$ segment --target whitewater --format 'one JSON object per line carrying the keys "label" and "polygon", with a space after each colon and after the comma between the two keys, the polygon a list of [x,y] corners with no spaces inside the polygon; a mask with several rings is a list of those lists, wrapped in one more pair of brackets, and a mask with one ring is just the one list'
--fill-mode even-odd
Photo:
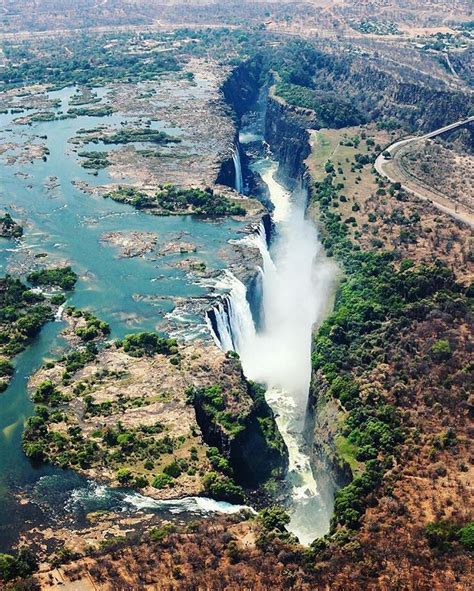
{"label": "whitewater", "polygon": [[262,258],[261,277],[261,309],[257,328],[251,311],[245,285],[228,271],[222,278],[219,287],[228,289],[229,296],[215,308],[215,340],[225,350],[235,350],[239,354],[246,378],[266,385],[266,398],[275,414],[277,423],[289,453],[289,467],[287,477],[292,492],[289,510],[291,519],[288,529],[298,537],[301,543],[307,544],[329,530],[330,509],[324,505],[310,463],[309,454],[303,434],[311,374],[311,343],[313,328],[325,312],[334,276],[334,268],[324,256],[315,226],[306,216],[307,191],[301,187],[288,191],[277,179],[278,163],[268,157],[255,163],[252,167],[261,177],[267,188],[274,208],[272,215],[274,231],[270,250],[262,226],[260,232],[242,240],[248,247],[259,249]]}

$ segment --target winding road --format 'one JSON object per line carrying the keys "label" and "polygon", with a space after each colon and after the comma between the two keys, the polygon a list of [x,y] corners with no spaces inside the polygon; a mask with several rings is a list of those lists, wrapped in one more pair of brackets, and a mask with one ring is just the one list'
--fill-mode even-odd
{"label": "winding road", "polygon": [[[463,222],[474,228],[474,215],[467,211],[458,211],[456,206],[451,207],[436,200],[436,198],[433,194],[429,196],[404,184],[402,177],[396,178],[393,172],[387,173],[385,166],[389,163],[393,163],[393,157],[400,148],[412,143],[432,138],[464,126],[474,122],[474,115],[469,118],[459,121],[453,123],[423,135],[411,137],[396,141],[377,157],[374,166],[378,174],[386,178],[393,183],[400,182],[402,186],[407,192],[411,193],[424,200],[430,201],[436,208],[458,220]],[[442,200],[448,203],[452,203],[448,197]],[[384,154],[388,152],[391,156],[387,158]]]}

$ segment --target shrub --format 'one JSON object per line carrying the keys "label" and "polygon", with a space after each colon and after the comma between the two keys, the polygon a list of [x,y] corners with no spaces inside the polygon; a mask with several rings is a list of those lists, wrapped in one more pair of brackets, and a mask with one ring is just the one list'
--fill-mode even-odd
{"label": "shrub", "polygon": [[0,376],[3,377],[12,375],[14,370],[13,364],[8,360],[4,359],[0,359]]}
{"label": "shrub", "polygon": [[175,459],[174,461],[167,465],[163,468],[163,473],[173,478],[177,478],[181,475],[182,471],[181,467],[178,462]]}
{"label": "shrub", "polygon": [[40,443],[27,443],[23,448],[25,453],[27,457],[34,461],[40,462],[44,460],[45,456],[43,445]]}
{"label": "shrub", "polygon": [[28,309],[26,313],[20,316],[17,321],[17,328],[27,337],[32,337],[36,335],[47,320],[49,320],[52,316],[51,310],[48,306],[38,305]]}
{"label": "shrub", "polygon": [[65,369],[67,374],[72,374],[81,369],[88,363],[96,357],[97,353],[97,349],[94,344],[88,343],[84,349],[77,350],[72,352],[63,358],[62,361],[65,361]]}
{"label": "shrub", "polygon": [[118,346],[122,345],[125,352],[134,357],[141,357],[145,355],[151,356],[155,354],[174,355],[178,352],[177,341],[174,339],[163,338],[153,333],[144,332],[142,333],[127,335],[123,340],[117,343]]}
{"label": "shrub", "polygon": [[159,543],[162,543],[169,534],[175,532],[175,526],[172,524],[167,524],[161,527],[153,527],[148,531],[148,535],[151,541]]}
{"label": "shrub", "polygon": [[425,528],[425,532],[431,547],[444,551],[448,550],[450,547],[452,542],[456,540],[458,528],[450,522],[442,520],[442,521],[435,522],[428,524]]}
{"label": "shrub", "polygon": [[0,553],[0,580],[8,581],[18,577],[24,578],[32,574],[38,567],[38,562],[34,554],[28,549],[20,549],[17,557],[13,556],[14,555]]}
{"label": "shrub", "polygon": [[61,305],[66,301],[66,297],[62,294],[56,294],[52,296],[50,300],[53,305]]}
{"label": "shrub", "polygon": [[62,399],[61,392],[57,389],[55,385],[52,381],[48,379],[42,382],[38,387],[34,393],[32,398],[35,403],[44,404],[54,406],[60,403]]}
{"label": "shrub", "polygon": [[447,339],[440,339],[432,345],[431,350],[430,348],[430,353],[433,359],[438,362],[446,361],[450,358],[452,354],[451,345]]}
{"label": "shrub", "polygon": [[243,491],[231,478],[220,475],[216,472],[209,472],[204,475],[203,482],[206,492],[215,499],[235,503],[242,502],[244,498]]}
{"label": "shrub", "polygon": [[126,484],[131,482],[132,477],[131,470],[127,468],[120,468],[117,472],[116,476],[118,481],[122,484]]}
{"label": "shrub", "polygon": [[148,486],[149,483],[147,478],[143,475],[139,475],[135,476],[134,481],[133,483],[135,487],[139,488],[143,488],[147,486]]}
{"label": "shrub", "polygon": [[169,486],[173,483],[173,478],[167,474],[163,473],[161,473],[154,477],[154,478],[152,482],[152,486],[156,488],[161,489],[165,488]]}
{"label": "shrub", "polygon": [[268,531],[275,531],[282,532],[286,531],[286,525],[288,525],[290,521],[290,517],[282,507],[278,506],[274,506],[263,509],[258,515],[258,520],[263,527]]}
{"label": "shrub", "polygon": [[474,522],[471,522],[459,530],[458,534],[460,543],[469,550],[474,550]]}

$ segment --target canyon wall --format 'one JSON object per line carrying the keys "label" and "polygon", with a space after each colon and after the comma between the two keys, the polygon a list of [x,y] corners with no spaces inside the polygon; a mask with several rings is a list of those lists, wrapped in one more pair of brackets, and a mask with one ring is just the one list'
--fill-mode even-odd
{"label": "canyon wall", "polygon": [[[339,429],[339,409],[333,400],[326,400],[325,393],[326,385],[314,374],[311,380],[305,426],[306,436],[310,451],[311,466],[321,494],[326,505],[332,508],[335,490],[350,482],[352,476],[350,468],[338,455],[336,441]],[[276,98],[270,90],[265,125],[265,138],[278,161],[286,181],[291,180],[305,184],[311,181],[306,167],[305,162],[310,153],[309,135],[308,131],[315,123],[312,113],[306,110],[288,105]]]}
{"label": "canyon wall", "polygon": [[271,148],[274,155],[280,165],[280,171],[285,177],[285,181],[294,181],[301,180],[304,171],[303,162],[310,154],[309,135],[307,129],[313,126],[313,119],[305,114],[303,109],[286,104],[275,96],[270,89],[265,120],[265,138]]}
{"label": "canyon wall", "polygon": [[332,91],[351,100],[371,120],[380,120],[384,118],[393,118],[406,127],[417,133],[428,132],[466,117],[474,104],[474,94],[466,93],[466,89],[450,86],[437,78],[418,71],[416,73],[405,64],[389,62],[386,58],[372,56],[370,60],[344,55],[327,54],[325,64],[315,72],[314,87]]}

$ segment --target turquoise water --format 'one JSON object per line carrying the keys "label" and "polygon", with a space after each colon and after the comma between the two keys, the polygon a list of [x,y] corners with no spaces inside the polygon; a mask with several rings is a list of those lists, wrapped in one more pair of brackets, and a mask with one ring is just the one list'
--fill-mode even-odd
{"label": "turquoise water", "polygon": [[[89,309],[111,324],[113,339],[130,332],[170,328],[168,314],[173,311],[175,298],[187,298],[206,295],[206,289],[198,284],[195,277],[173,266],[184,255],[162,256],[153,253],[137,258],[119,258],[117,248],[102,244],[100,239],[103,232],[128,231],[151,232],[158,234],[158,244],[179,240],[196,244],[197,252],[190,255],[204,261],[209,269],[217,270],[226,267],[226,247],[228,240],[236,237],[241,224],[229,219],[211,222],[187,216],[158,217],[139,212],[130,207],[101,197],[87,195],[76,188],[71,181],[83,181],[95,185],[113,182],[105,169],[94,176],[82,168],[68,140],[81,128],[92,128],[101,124],[119,126],[122,121],[133,122],[134,118],[118,114],[106,117],[81,117],[25,126],[14,124],[12,120],[23,115],[0,114],[0,143],[36,143],[44,141],[50,152],[46,162],[40,159],[25,163],[6,164],[5,157],[15,152],[10,150],[1,156],[0,210],[6,209],[26,227],[24,237],[18,242],[0,241],[0,275],[12,267],[21,269],[25,260],[37,260],[46,265],[67,261],[80,276],[77,285],[67,303]],[[63,323],[53,322],[44,328],[39,337],[15,361],[16,373],[7,391],[0,396],[0,549],[8,545],[27,520],[41,520],[39,512],[19,504],[14,495],[19,490],[34,488],[34,483],[58,482],[57,475],[62,483],[76,483],[75,477],[50,467],[34,468],[21,452],[21,438],[24,422],[33,410],[26,388],[28,378],[50,353],[58,352],[64,344],[59,336]],[[192,332],[189,321],[197,326],[196,333],[204,334],[205,320],[197,313],[187,313],[183,330]],[[52,98],[61,98],[63,112],[75,89],[68,88],[50,94]],[[152,126],[179,135],[181,131],[162,122],[153,122]],[[45,184],[49,177],[58,177],[54,188],[49,190]],[[92,144],[83,149],[98,150],[101,146]],[[33,259],[35,255],[47,253],[47,258]],[[33,136],[48,136],[46,141]],[[49,498],[43,489],[42,499]],[[54,505],[55,499],[50,497],[49,504]],[[98,96],[105,96],[103,88]]]}

